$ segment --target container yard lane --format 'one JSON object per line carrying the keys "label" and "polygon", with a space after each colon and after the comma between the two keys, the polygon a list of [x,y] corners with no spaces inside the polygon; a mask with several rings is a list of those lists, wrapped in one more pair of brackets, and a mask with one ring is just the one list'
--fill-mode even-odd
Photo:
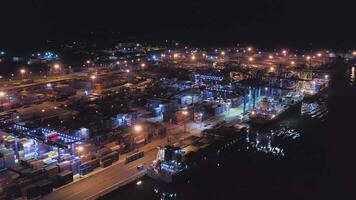
{"label": "container yard lane", "polygon": [[144,175],[144,171],[138,171],[137,166],[143,163],[149,163],[153,161],[157,153],[157,149],[151,144],[150,147],[146,147],[145,153],[144,157],[129,163],[125,165],[125,160],[126,156],[122,156],[119,161],[115,164],[93,175],[63,187],[44,197],[41,199],[48,200],[62,200],[95,199],[119,187]]}

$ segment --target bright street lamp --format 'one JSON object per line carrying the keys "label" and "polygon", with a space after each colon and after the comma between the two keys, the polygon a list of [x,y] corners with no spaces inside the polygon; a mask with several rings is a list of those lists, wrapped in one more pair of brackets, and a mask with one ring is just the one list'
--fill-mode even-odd
{"label": "bright street lamp", "polygon": [[7,94],[3,91],[0,91],[0,97],[5,97],[6,95]]}
{"label": "bright street lamp", "polygon": [[184,121],[184,133],[188,132],[186,130],[186,125],[187,121],[186,116],[188,116],[189,112],[185,110],[181,112],[183,113],[182,114],[185,116]]}
{"label": "bright street lamp", "polygon": [[54,66],[53,66],[55,70],[57,70],[61,67],[60,66],[59,64],[54,64]]}
{"label": "bright street lamp", "polygon": [[97,76],[96,78],[96,74],[95,76],[94,74],[90,76],[90,79],[94,81],[95,79],[96,81]]}
{"label": "bright street lamp", "polygon": [[140,133],[142,130],[142,126],[137,124],[136,125],[135,124],[133,128],[135,133]]}
{"label": "bright street lamp", "polygon": [[23,79],[25,72],[26,74],[26,69],[20,69],[21,79]]}

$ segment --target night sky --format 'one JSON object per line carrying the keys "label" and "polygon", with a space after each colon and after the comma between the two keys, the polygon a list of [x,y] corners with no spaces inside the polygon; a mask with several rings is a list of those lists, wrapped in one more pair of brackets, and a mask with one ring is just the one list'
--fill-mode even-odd
{"label": "night sky", "polygon": [[244,43],[251,44],[285,46],[291,45],[298,46],[306,46],[311,44],[322,47],[345,48],[353,47],[356,43],[354,37],[356,32],[354,24],[353,7],[351,2],[335,1],[330,2],[322,1],[309,2],[305,0],[297,1],[269,0],[259,1],[255,0],[243,1],[148,1],[139,1],[103,0],[94,2],[86,0],[6,0],[2,2],[0,15],[1,19],[0,46],[19,50],[38,47],[45,44],[46,40],[62,41],[74,39],[86,39],[90,32],[100,33],[117,32],[122,39],[132,35],[141,40],[152,40],[175,39],[196,44],[225,44]]}

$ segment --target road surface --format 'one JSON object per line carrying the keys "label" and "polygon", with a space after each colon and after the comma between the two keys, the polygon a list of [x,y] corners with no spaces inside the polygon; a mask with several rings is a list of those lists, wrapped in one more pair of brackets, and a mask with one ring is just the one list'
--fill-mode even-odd
{"label": "road surface", "polygon": [[155,158],[157,153],[157,149],[152,149],[144,153],[146,155],[142,158],[127,164],[124,164],[124,159],[122,158],[116,163],[108,168],[99,172],[99,173],[93,175],[57,190],[48,195],[45,196],[41,199],[48,200],[74,200],[95,199],[105,194],[107,189],[109,191],[118,187],[120,183],[124,183],[133,178],[140,176],[143,172],[138,171],[136,167],[140,164],[145,163],[151,163]]}

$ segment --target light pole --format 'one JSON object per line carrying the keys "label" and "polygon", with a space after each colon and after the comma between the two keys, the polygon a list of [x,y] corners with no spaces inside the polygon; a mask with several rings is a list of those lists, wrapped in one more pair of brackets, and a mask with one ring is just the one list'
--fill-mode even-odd
{"label": "light pole", "polygon": [[93,73],[90,77],[91,81],[91,87],[93,91],[94,89],[94,83],[97,78],[98,77],[94,74]]}
{"label": "light pole", "polygon": [[2,107],[3,100],[6,96],[6,92],[2,91],[0,91],[0,104]]}
{"label": "light pole", "polygon": [[60,65],[58,63],[53,65],[54,71],[55,73],[56,71],[56,73],[60,71]]}
{"label": "light pole", "polygon": [[203,113],[199,113],[200,119],[200,129],[202,127],[203,117]]}
{"label": "light pole", "polygon": [[24,75],[26,72],[26,70],[24,69],[20,69],[21,79],[23,80]]}
{"label": "light pole", "polygon": [[189,114],[189,112],[185,110],[183,111],[182,112],[182,113],[184,117],[184,133],[188,132],[186,131],[186,127],[187,119],[186,119]]}
{"label": "light pole", "polygon": [[[139,134],[141,133],[143,128],[142,125],[136,124],[135,126],[134,124],[133,131],[134,133],[138,135]],[[139,150],[138,149],[136,145],[136,143],[134,140],[134,145],[135,149]],[[136,137],[133,137],[133,141],[135,138]]]}

